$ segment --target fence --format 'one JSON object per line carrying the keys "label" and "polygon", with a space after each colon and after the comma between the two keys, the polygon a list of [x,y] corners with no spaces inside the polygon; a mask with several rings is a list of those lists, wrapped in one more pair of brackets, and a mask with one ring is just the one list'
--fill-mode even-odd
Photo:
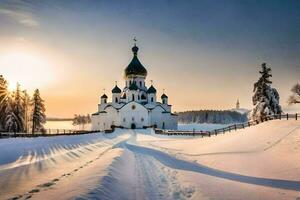
{"label": "fence", "polygon": [[98,131],[77,130],[61,129],[45,129],[45,131],[41,132],[33,133],[35,134],[29,133],[19,133],[5,132],[1,132],[0,130],[0,138],[17,137],[37,137],[44,136],[48,137],[53,136],[72,135],[77,135],[93,133],[100,132]]}
{"label": "fence", "polygon": [[267,121],[272,120],[278,119],[283,120],[281,119],[292,120],[290,119],[297,120],[300,116],[300,115],[296,113],[297,114],[284,114],[272,115],[261,118],[259,120],[244,122],[246,123],[241,123],[228,126],[223,128],[217,129],[210,131],[185,131],[169,130],[155,129],[155,134],[167,135],[172,136],[170,135],[185,136],[193,136],[210,137],[213,135],[224,134],[227,132],[235,131],[239,129],[243,129],[247,127],[253,126]]}

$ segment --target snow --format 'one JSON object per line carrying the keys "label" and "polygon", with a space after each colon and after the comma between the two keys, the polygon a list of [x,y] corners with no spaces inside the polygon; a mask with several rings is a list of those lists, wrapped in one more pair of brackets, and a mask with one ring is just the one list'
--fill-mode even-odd
{"label": "snow", "polygon": [[193,131],[193,130],[198,131],[211,131],[217,129],[226,127],[232,125],[230,124],[218,124],[204,123],[200,124],[202,123],[193,123],[189,124],[178,124],[178,130],[182,130]]}
{"label": "snow", "polygon": [[300,163],[299,159],[300,147],[300,121],[293,120],[287,121],[274,120],[248,128],[212,137],[202,138],[185,136],[177,137],[155,135],[152,129],[140,130],[118,130],[114,133],[105,135],[101,133],[76,136],[64,136],[40,138],[30,138],[0,139],[0,149],[5,151],[0,153],[0,186],[1,194],[0,199],[6,199],[12,197],[38,199],[193,199],[296,199],[300,197]]}

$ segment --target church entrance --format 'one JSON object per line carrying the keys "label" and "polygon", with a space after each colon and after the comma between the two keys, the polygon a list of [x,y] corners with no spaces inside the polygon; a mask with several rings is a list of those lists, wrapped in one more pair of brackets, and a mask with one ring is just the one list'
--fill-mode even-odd
{"label": "church entrance", "polygon": [[136,129],[136,126],[133,122],[131,125],[131,129]]}

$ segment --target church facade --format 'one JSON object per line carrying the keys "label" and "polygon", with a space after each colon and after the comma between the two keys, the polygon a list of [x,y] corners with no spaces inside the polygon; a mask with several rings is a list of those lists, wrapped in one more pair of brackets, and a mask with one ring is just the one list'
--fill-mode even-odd
{"label": "church facade", "polygon": [[108,102],[108,98],[106,94],[103,94],[100,98],[100,103],[98,106],[98,111],[92,115],[92,129],[101,131],[110,129],[114,126],[134,129],[138,128],[155,127],[163,129],[177,129],[178,123],[177,115],[172,113],[171,106],[168,102],[168,97],[164,92],[161,96],[161,102],[158,101],[157,96],[157,92],[153,84],[148,88],[145,83],[147,72],[146,68],[142,65],[137,56],[139,48],[135,45],[132,47],[133,57],[130,63],[126,68],[124,72],[125,85],[122,91],[116,84],[112,91],[112,98],[111,102]]}

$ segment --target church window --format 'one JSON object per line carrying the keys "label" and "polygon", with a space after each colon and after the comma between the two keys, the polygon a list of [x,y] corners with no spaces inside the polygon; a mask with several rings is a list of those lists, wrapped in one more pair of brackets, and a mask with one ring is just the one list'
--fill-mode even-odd
{"label": "church window", "polygon": [[152,98],[151,96],[151,102],[155,101],[154,100],[153,96]]}
{"label": "church window", "polygon": [[134,117],[132,117],[132,121],[134,121]]}
{"label": "church window", "polygon": [[142,123],[144,120],[144,118],[141,118]]}
{"label": "church window", "polygon": [[140,87],[142,87],[142,81],[140,81]]}
{"label": "church window", "polygon": [[123,122],[126,122],[126,118],[123,118]]}
{"label": "church window", "polygon": [[131,83],[133,82],[129,81],[129,85],[131,85]]}
{"label": "church window", "polygon": [[118,103],[118,99],[119,98],[115,97],[115,102]]}
{"label": "church window", "polygon": [[104,99],[104,103],[107,103],[107,101],[108,100]]}
{"label": "church window", "polygon": [[135,97],[133,93],[132,96],[132,101],[135,101]]}

